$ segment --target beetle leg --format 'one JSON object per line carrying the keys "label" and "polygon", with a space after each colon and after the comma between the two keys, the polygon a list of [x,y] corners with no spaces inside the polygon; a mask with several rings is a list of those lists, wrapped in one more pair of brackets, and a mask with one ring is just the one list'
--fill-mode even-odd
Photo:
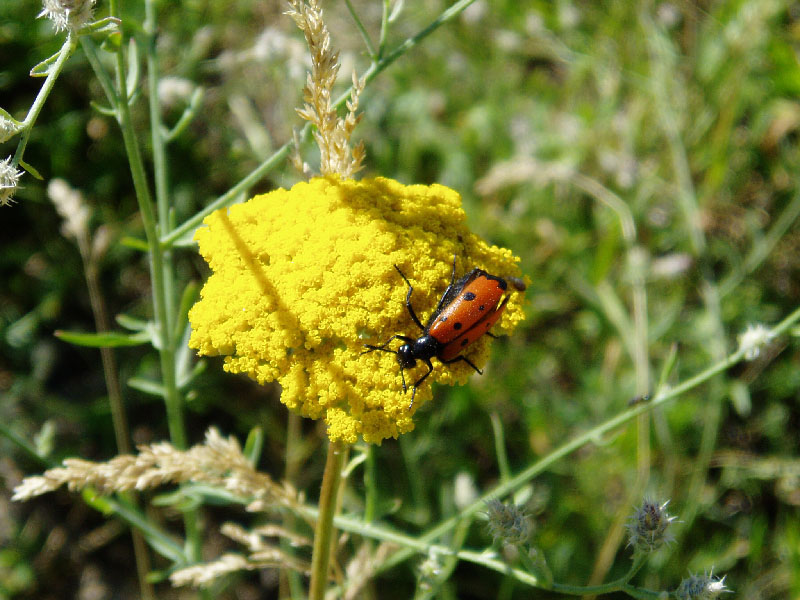
{"label": "beetle leg", "polygon": [[426,378],[430,375],[433,370],[433,366],[430,359],[425,358],[427,359],[423,359],[429,369],[427,373],[423,375],[420,379],[416,381],[413,387],[412,396],[411,402],[409,406],[409,411],[413,406],[415,395],[417,389]]}
{"label": "beetle leg", "polygon": [[439,361],[445,364],[451,364],[462,361],[465,362],[473,368],[478,374],[482,375],[484,373],[467,358],[464,356],[459,356],[447,361]]}
{"label": "beetle leg", "polygon": [[406,298],[406,306],[408,311],[416,325],[424,332],[425,328],[420,321],[417,316],[410,301],[413,290],[413,288],[410,282],[402,272],[397,265],[394,265],[395,268],[407,284],[409,287]]}
{"label": "beetle leg", "polygon": [[395,339],[400,339],[408,343],[412,343],[416,340],[407,336],[399,335],[393,335],[389,340],[383,344],[379,346],[364,344],[369,349],[362,352],[362,355],[369,352],[376,350],[392,353],[397,353],[396,351],[385,348]]}

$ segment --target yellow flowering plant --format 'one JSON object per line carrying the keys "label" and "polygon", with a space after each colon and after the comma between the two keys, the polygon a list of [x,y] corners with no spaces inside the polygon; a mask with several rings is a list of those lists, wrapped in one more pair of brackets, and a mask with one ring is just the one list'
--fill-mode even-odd
{"label": "yellow flowering plant", "polygon": [[[429,385],[418,390],[412,411],[408,394],[404,394],[395,357],[386,353],[363,354],[365,342],[383,341],[394,333],[419,334],[404,305],[407,288],[393,266],[397,265],[414,283],[413,304],[422,317],[432,311],[450,279],[453,255],[459,272],[478,266],[500,276],[519,276],[519,270],[510,251],[491,246],[469,231],[459,194],[443,185],[404,185],[384,177],[358,181],[329,176],[265,194],[208,216],[194,237],[212,272],[189,316],[193,330],[189,345],[205,355],[225,355],[225,370],[244,373],[261,383],[276,381],[282,385],[281,402],[304,417],[325,419],[330,440],[353,443],[360,437],[374,443],[412,430],[415,409],[432,398]],[[435,369],[430,378],[443,383],[462,383],[475,371],[463,362]],[[523,317],[520,296],[513,294],[497,330],[508,334]],[[479,367],[487,362],[490,337],[486,336],[469,348],[468,357]],[[425,374],[425,365],[410,372],[410,380]]]}
{"label": "yellow flowering plant", "polygon": [[[320,151],[321,177],[255,197],[242,204],[220,209],[206,217],[194,237],[212,272],[201,292],[201,299],[188,313],[193,332],[188,343],[202,355],[225,355],[225,370],[246,374],[260,383],[277,381],[282,385],[281,402],[301,416],[325,420],[330,443],[320,494],[313,546],[309,597],[316,600],[325,596],[334,531],[333,522],[347,447],[360,439],[372,444],[413,430],[413,411],[405,396],[406,386],[389,353],[364,353],[365,342],[386,337],[399,326],[409,332],[411,324],[402,300],[407,290],[397,282],[397,269],[411,273],[420,291],[415,300],[432,309],[447,284],[451,254],[465,262],[477,262],[492,273],[517,276],[519,272],[510,251],[489,246],[468,230],[459,194],[441,185],[404,185],[388,178],[353,180],[364,158],[363,143],[351,149],[350,136],[359,120],[356,111],[363,84],[355,74],[346,118],[340,118],[330,100],[339,65],[317,0],[291,0],[289,14],[303,31],[312,56],[312,68],[304,91],[305,105],[296,112],[315,127],[314,136]],[[434,373],[433,380],[451,383],[465,381],[473,368],[460,362]],[[514,297],[503,326],[509,331],[523,317],[519,300]],[[470,351],[472,365],[485,364],[487,357],[486,335]],[[432,397],[428,385],[419,393],[417,407]],[[307,173],[311,170],[297,152],[293,163]]]}

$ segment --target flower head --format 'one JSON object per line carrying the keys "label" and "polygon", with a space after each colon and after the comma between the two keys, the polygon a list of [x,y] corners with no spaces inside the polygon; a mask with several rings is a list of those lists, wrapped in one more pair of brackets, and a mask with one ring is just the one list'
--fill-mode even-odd
{"label": "flower head", "polygon": [[628,544],[634,547],[635,551],[647,553],[655,551],[664,544],[672,541],[672,536],[667,533],[668,526],[677,518],[668,514],[666,510],[668,501],[661,504],[646,499],[631,517],[627,525],[629,536]]}
{"label": "flower head", "polygon": [[[225,355],[225,370],[246,374],[260,383],[278,381],[282,387],[281,401],[292,410],[312,419],[325,419],[331,440],[379,442],[414,429],[408,395],[403,393],[397,357],[380,351],[362,355],[365,343],[381,343],[394,334],[420,335],[404,306],[407,289],[393,266],[397,265],[414,284],[413,305],[422,320],[430,314],[450,280],[454,254],[459,274],[477,265],[498,276],[517,276],[520,272],[510,251],[490,246],[467,229],[459,194],[443,186],[404,185],[384,177],[362,181],[344,180],[331,176],[297,184],[289,190],[280,189],[208,216],[196,235],[200,251],[213,271],[189,315],[193,330],[189,345],[205,355]],[[415,408],[431,398],[429,379],[451,384],[465,382],[474,371],[464,362],[436,368],[416,394]],[[513,293],[495,333],[509,333],[523,317],[520,294]],[[484,336],[468,348],[466,355],[479,367],[487,362],[490,338]],[[427,372],[424,364],[405,372],[410,382]]]}
{"label": "flower head", "polygon": [[759,356],[762,349],[772,338],[770,330],[761,324],[752,325],[751,323],[743,333],[738,336],[739,344],[740,349],[744,350],[744,355],[746,360],[753,360]]}
{"label": "flower head", "polygon": [[18,183],[22,172],[17,170],[12,164],[10,157],[0,161],[0,206],[6,206],[11,204],[13,196],[18,188]]}
{"label": "flower head", "polygon": [[93,10],[96,0],[43,0],[43,8],[39,16],[44,16],[52,20],[57,31],[67,30],[76,31],[91,21]]}
{"label": "flower head", "polygon": [[526,511],[512,503],[507,504],[495,499],[486,501],[489,530],[495,542],[500,541],[506,544],[517,545],[526,543],[531,536],[532,528],[530,518]]}
{"label": "flower head", "polygon": [[701,576],[697,575],[692,575],[682,581],[675,593],[677,600],[712,600],[718,597],[721,593],[732,591],[725,587],[724,582],[725,577],[720,578],[713,576],[713,572]]}

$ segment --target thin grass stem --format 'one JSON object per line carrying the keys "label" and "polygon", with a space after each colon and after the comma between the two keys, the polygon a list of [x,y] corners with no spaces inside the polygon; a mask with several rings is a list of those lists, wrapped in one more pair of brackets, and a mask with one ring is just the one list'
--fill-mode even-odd
{"label": "thin grass stem", "polygon": [[377,57],[375,48],[369,35],[361,19],[352,4],[351,0],[345,0],[346,5],[363,40],[367,48],[368,53],[374,61]]}

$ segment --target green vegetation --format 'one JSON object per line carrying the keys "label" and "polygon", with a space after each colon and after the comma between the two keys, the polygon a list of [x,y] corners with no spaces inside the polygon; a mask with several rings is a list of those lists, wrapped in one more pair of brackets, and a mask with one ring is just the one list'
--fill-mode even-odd
{"label": "green vegetation", "polygon": [[[800,439],[798,309],[800,305],[800,11],[787,0],[746,0],[590,3],[478,0],[402,51],[367,83],[359,103],[364,116],[353,137],[366,143],[365,176],[385,176],[407,183],[441,183],[461,192],[472,230],[519,255],[528,278],[526,318],[513,337],[494,340],[491,364],[464,387],[435,387],[435,400],[416,413],[414,431],[375,448],[358,443],[346,456],[333,576],[350,598],[556,598],[607,592],[606,598],[652,598],[712,569],[739,598],[800,597]],[[4,245],[0,267],[0,598],[84,598],[93,589],[122,598],[192,596],[168,581],[172,570],[241,549],[225,522],[252,529],[262,516],[243,511],[243,499],[206,481],[109,497],[60,491],[22,503],[10,502],[14,486],[71,456],[105,462],[137,445],[169,440],[179,449],[201,443],[209,426],[242,440],[244,456],[276,481],[287,479],[308,499],[299,507],[276,512],[286,529],[311,538],[328,442],[318,423],[288,415],[276,388],[223,372],[221,359],[197,360],[185,345],[185,315],[209,271],[190,240],[194,215],[222,196],[233,202],[303,179],[287,160],[306,78],[308,49],[281,1],[101,2],[94,18],[119,15],[122,23],[80,38],[41,109],[23,154],[27,166],[11,205],[1,207]],[[324,2],[325,18],[342,63],[339,92],[346,93],[353,67],[362,76],[377,53],[388,56],[446,12],[450,2]],[[22,122],[43,86],[29,71],[61,49],[68,34],[55,32],[36,1],[0,1],[0,109]],[[282,568],[221,576],[205,594],[213,598],[304,597],[308,581]],[[670,542],[650,552],[627,546],[633,516],[646,497],[677,519],[669,525]],[[90,209],[87,239],[69,233],[47,194],[49,182],[63,178]],[[281,550],[303,564],[310,563],[311,548],[281,531]],[[114,103],[117,72],[129,78],[130,108]],[[17,153],[18,135],[2,144],[0,161]],[[158,249],[160,282],[150,276],[154,244]],[[308,135],[300,155],[313,164],[315,149]],[[103,330],[103,312],[113,332],[93,337],[75,333]],[[148,561],[152,588],[136,575]],[[150,100],[157,89],[162,111],[150,114]],[[144,188],[149,189],[149,216],[141,212]],[[120,393],[107,383],[111,372],[120,378]],[[162,135],[151,136],[153,120],[164,125]],[[512,526],[509,534],[488,513]],[[136,143],[143,159],[130,161]]]}

